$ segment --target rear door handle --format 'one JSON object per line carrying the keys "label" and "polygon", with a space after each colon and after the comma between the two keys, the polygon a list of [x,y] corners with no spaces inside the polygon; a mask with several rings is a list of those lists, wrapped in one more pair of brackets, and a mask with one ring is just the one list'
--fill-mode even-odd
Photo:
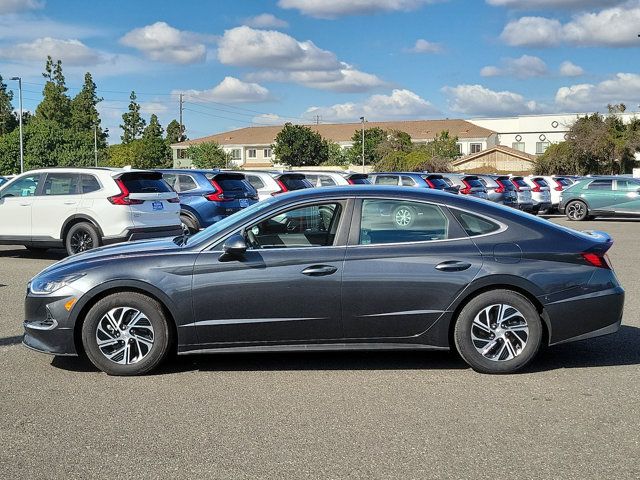
{"label": "rear door handle", "polygon": [[75,201],[65,201],[64,204],[67,205],[74,205],[78,203]]}
{"label": "rear door handle", "polygon": [[324,276],[333,274],[337,271],[337,267],[328,265],[316,265],[305,268],[301,273],[308,276]]}
{"label": "rear door handle", "polygon": [[436,269],[440,271],[450,272],[455,271],[462,271],[467,269],[471,267],[471,264],[466,262],[452,260],[450,261],[446,261],[442,262],[435,266]]}

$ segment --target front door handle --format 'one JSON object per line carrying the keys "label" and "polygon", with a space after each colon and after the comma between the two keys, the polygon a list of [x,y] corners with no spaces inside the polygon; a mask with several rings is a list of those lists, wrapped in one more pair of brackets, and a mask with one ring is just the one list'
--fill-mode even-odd
{"label": "front door handle", "polygon": [[440,271],[450,272],[457,271],[461,271],[466,270],[471,267],[471,264],[466,262],[452,260],[450,261],[446,261],[442,262],[435,266],[436,269]]}
{"label": "front door handle", "polygon": [[329,265],[316,265],[305,268],[301,273],[308,276],[324,276],[333,274],[337,271],[337,267]]}

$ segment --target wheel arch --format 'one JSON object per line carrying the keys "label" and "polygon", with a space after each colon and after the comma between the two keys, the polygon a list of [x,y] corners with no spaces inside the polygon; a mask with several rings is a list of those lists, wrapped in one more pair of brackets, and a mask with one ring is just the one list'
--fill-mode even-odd
{"label": "wheel arch", "polygon": [[104,238],[103,232],[100,226],[96,220],[90,216],[85,214],[74,214],[67,219],[64,223],[61,230],[60,235],[61,240],[64,242],[67,234],[70,229],[76,224],[85,222],[92,224],[98,231],[99,236],[100,234],[100,239]]}
{"label": "wheel arch", "polygon": [[196,222],[198,227],[202,227],[202,222],[196,210],[188,206],[183,204],[184,205],[181,205],[180,215],[183,216],[183,215],[188,217]]}

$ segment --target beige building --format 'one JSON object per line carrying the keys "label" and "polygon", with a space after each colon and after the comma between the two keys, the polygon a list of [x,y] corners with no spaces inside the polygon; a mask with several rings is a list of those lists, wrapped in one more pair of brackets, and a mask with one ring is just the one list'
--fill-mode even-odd
{"label": "beige building", "polygon": [[[268,168],[276,162],[271,146],[282,126],[270,126],[249,127],[191,140],[171,145],[175,168],[190,168],[191,160],[187,158],[186,151],[190,145],[214,141],[231,154],[235,164],[247,168]],[[443,131],[448,131],[451,136],[457,136],[460,154],[465,155],[480,152],[497,144],[497,134],[491,130],[473,124],[463,120],[420,120],[416,121],[366,122],[366,128],[378,127],[387,130],[399,130],[408,133],[414,143],[426,143],[432,140]],[[345,123],[343,124],[329,124],[309,125],[310,128],[329,140],[337,143],[344,148],[351,147],[353,134],[361,130],[361,123]]]}
{"label": "beige building", "polygon": [[527,174],[532,173],[536,156],[504,145],[496,145],[481,152],[463,156],[457,159],[453,163],[453,167],[455,171],[470,173],[500,173]]}

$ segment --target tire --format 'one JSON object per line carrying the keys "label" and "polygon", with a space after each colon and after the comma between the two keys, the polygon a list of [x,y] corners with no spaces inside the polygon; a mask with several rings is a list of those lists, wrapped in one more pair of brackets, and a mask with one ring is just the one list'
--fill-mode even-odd
{"label": "tire", "polygon": [[180,218],[183,230],[186,233],[188,230],[189,235],[196,234],[199,230],[199,225],[197,221],[186,215],[181,215]]}
{"label": "tire", "polygon": [[402,229],[406,228],[410,228],[415,222],[416,218],[416,214],[414,210],[406,205],[401,205],[394,209],[392,213],[392,219],[396,226]]}
{"label": "tire", "polygon": [[[462,310],[457,318],[454,330],[454,339],[456,348],[461,357],[477,372],[493,374],[505,374],[512,373],[526,366],[535,356],[540,348],[543,332],[542,320],[537,310],[527,298],[520,294],[509,290],[500,289],[483,293],[472,299]],[[506,329],[501,327],[507,323]],[[497,321],[502,317],[503,321]]]}
{"label": "tire", "polygon": [[578,200],[574,200],[567,203],[565,209],[565,213],[568,219],[574,221],[585,221],[588,217],[588,209],[587,205],[583,202]]}
{"label": "tire", "polygon": [[110,375],[129,376],[146,374],[154,369],[167,357],[171,340],[168,320],[160,304],[148,296],[134,292],[120,292],[108,296],[98,301],[89,311],[82,326],[82,342],[86,355],[94,366]]}
{"label": "tire", "polygon": [[97,229],[93,224],[86,222],[81,222],[72,226],[67,233],[65,239],[65,247],[68,255],[73,255],[99,247],[101,243],[101,239]]}

